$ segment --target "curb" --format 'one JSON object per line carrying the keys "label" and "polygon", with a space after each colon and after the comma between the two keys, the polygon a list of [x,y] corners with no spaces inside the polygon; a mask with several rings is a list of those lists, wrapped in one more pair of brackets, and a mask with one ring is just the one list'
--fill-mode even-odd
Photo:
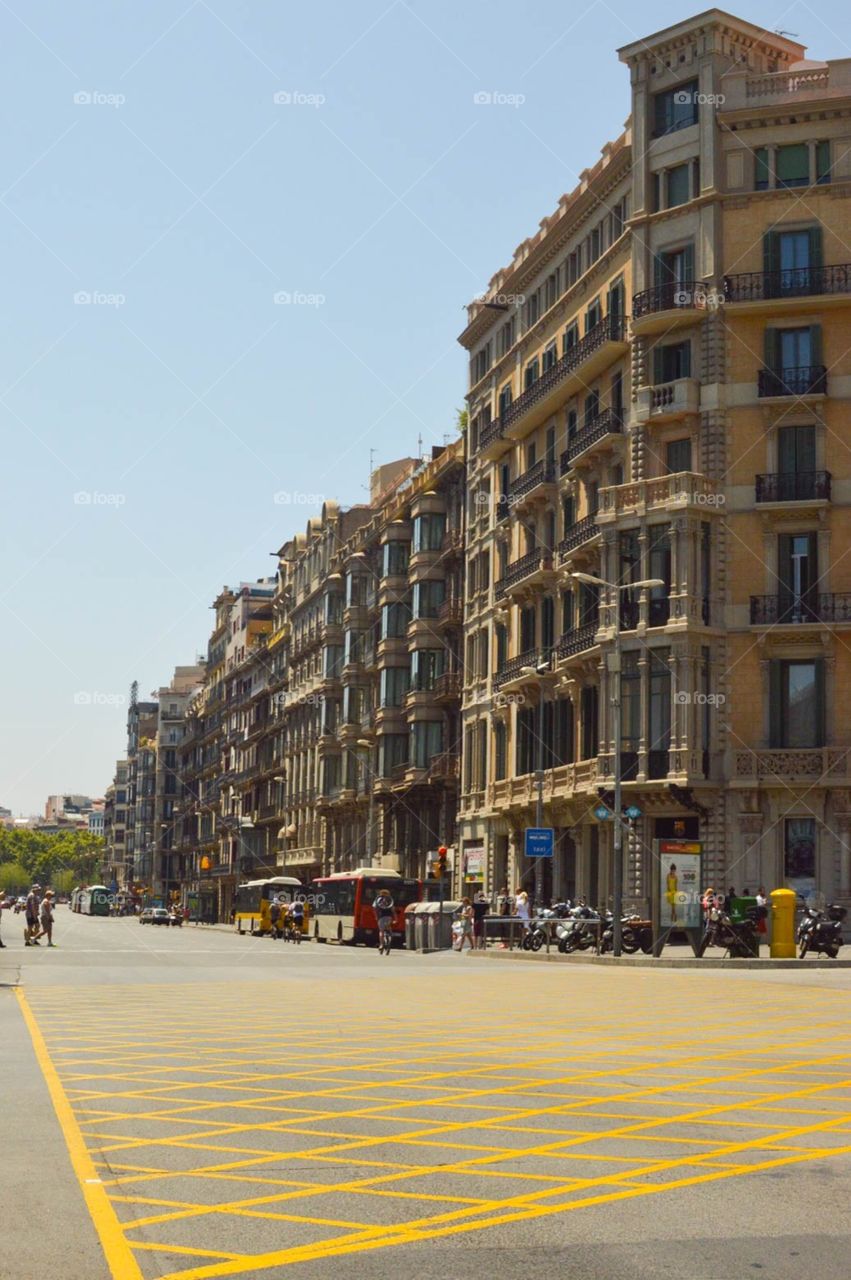
{"label": "curb", "polygon": [[830,969],[851,969],[851,959],[791,958],[785,959],[750,959],[710,957],[699,958],[694,956],[680,957],[623,956],[618,958],[610,955],[562,955],[556,951],[535,953],[519,950],[511,951],[470,951],[469,958],[476,960],[518,960],[526,962],[556,962],[561,964],[617,966],[652,969],[727,969],[772,970],[809,968]]}

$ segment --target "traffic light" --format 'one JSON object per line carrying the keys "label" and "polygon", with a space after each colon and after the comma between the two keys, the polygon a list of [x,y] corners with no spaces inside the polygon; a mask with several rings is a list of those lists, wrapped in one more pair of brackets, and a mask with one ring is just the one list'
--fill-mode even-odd
{"label": "traffic light", "polygon": [[444,846],[440,846],[438,850],[438,874],[441,879],[445,876],[447,865],[447,848]]}

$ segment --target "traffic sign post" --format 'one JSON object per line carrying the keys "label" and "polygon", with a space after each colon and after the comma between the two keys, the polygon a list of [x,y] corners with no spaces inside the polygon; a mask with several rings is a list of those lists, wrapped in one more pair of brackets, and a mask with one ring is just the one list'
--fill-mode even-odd
{"label": "traffic sign post", "polygon": [[537,827],[535,828],[525,828],[525,834],[524,850],[526,858],[552,858],[554,849],[554,830],[550,828]]}

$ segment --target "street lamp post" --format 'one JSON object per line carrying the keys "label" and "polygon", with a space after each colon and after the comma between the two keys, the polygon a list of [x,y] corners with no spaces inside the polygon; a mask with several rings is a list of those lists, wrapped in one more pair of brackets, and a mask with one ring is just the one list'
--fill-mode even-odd
{"label": "street lamp post", "polygon": [[[536,748],[536,786],[537,790],[536,811],[536,827],[540,830],[543,826],[544,749],[544,697],[546,677],[549,670],[549,663],[543,662],[534,667],[528,666],[521,667],[521,675],[537,678],[539,691],[538,729]],[[543,886],[543,869],[541,857],[535,859],[535,883],[534,887],[535,907],[538,912],[542,908]]]}
{"label": "street lamp post", "polygon": [[[374,776],[369,754],[365,763],[365,776],[368,789],[368,810],[366,840],[367,865],[372,866],[374,855]],[[357,746],[371,753],[373,744],[367,739],[358,739]]]}
{"label": "street lamp post", "polygon": [[612,583],[590,574],[575,572],[570,576],[582,584],[605,588],[615,593],[615,613],[614,648],[609,667],[610,673],[613,677],[613,691],[611,701],[614,712],[614,774],[613,889],[613,955],[619,957],[622,951],[623,868],[623,844],[622,785],[621,753],[622,741],[621,686],[621,617],[619,593],[625,590],[665,587],[665,582],[660,579],[647,579],[620,584]]}

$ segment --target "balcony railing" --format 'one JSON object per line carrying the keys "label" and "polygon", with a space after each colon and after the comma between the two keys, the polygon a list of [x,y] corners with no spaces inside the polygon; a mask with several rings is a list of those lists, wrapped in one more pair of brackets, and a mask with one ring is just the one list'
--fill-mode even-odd
{"label": "balcony railing", "polygon": [[760,398],[773,397],[826,394],[826,368],[822,365],[812,365],[786,368],[782,370],[774,370],[763,368],[758,371],[758,394]]}
{"label": "balcony railing", "polygon": [[635,294],[633,298],[633,318],[637,319],[643,316],[663,311],[685,308],[704,307],[709,286],[705,281],[684,281],[682,282],[667,282]]}
{"label": "balcony railing", "polygon": [[481,429],[479,436],[479,448],[482,449],[497,440],[502,438],[503,434],[503,418],[497,417]]}
{"label": "balcony railing", "polygon": [[778,624],[851,623],[851,593],[823,593],[811,592],[803,595],[781,594],[750,597],[750,625],[762,626]]}
{"label": "balcony railing", "polygon": [[497,671],[493,679],[493,687],[498,690],[504,684],[521,676],[523,668],[527,667],[535,669],[550,662],[551,651],[549,649],[535,648],[524,652],[509,660]]}
{"label": "balcony railing", "polygon": [[450,597],[442,602],[437,611],[437,618],[440,623],[447,626],[457,626],[461,624],[463,620],[463,603],[461,599],[457,597]]}
{"label": "balcony railing", "polygon": [[569,553],[595,536],[599,531],[596,517],[596,513],[592,513],[572,525],[558,544],[557,549],[561,556]]}
{"label": "balcony railing", "polygon": [[456,698],[461,696],[463,683],[461,673],[457,671],[453,672],[444,672],[436,678],[434,690],[435,695],[440,698]]}
{"label": "balcony railing", "polygon": [[598,621],[594,620],[562,634],[556,646],[555,652],[558,659],[562,659],[570,657],[593,647],[595,642],[595,637],[598,627]]}
{"label": "balcony railing", "polygon": [[824,471],[817,472],[790,472],[765,474],[756,476],[756,503],[811,501],[818,500],[829,501],[831,496],[831,473]]}
{"label": "balcony railing", "polygon": [[609,342],[623,342],[625,334],[624,316],[611,314],[600,321],[577,343],[570,349],[515,400],[496,421],[483,431],[480,437],[480,447],[501,436],[507,428],[520,418],[564,379],[580,367],[594,352]]}
{"label": "balcony railing", "polygon": [[548,570],[552,568],[552,559],[551,552],[544,548],[537,548],[508,565],[505,575],[495,583],[495,596],[498,598],[505,595],[507,591],[525,578],[540,570]]}
{"label": "balcony railing", "polygon": [[510,502],[516,502],[534,489],[541,485],[555,482],[556,476],[556,470],[554,461],[541,459],[520,476],[510,483],[508,490],[508,498]]}
{"label": "balcony railing", "polygon": [[725,277],[723,284],[725,301],[731,303],[851,293],[851,263],[826,266],[808,266],[783,269],[772,272],[746,272]]}
{"label": "balcony railing", "polygon": [[568,443],[567,448],[561,453],[560,466],[562,476],[569,470],[573,460],[606,436],[612,434],[620,434],[623,430],[622,411],[609,407],[587,422]]}
{"label": "balcony railing", "polygon": [[429,774],[431,778],[451,780],[459,777],[459,755],[455,752],[444,752],[431,757],[429,765]]}

